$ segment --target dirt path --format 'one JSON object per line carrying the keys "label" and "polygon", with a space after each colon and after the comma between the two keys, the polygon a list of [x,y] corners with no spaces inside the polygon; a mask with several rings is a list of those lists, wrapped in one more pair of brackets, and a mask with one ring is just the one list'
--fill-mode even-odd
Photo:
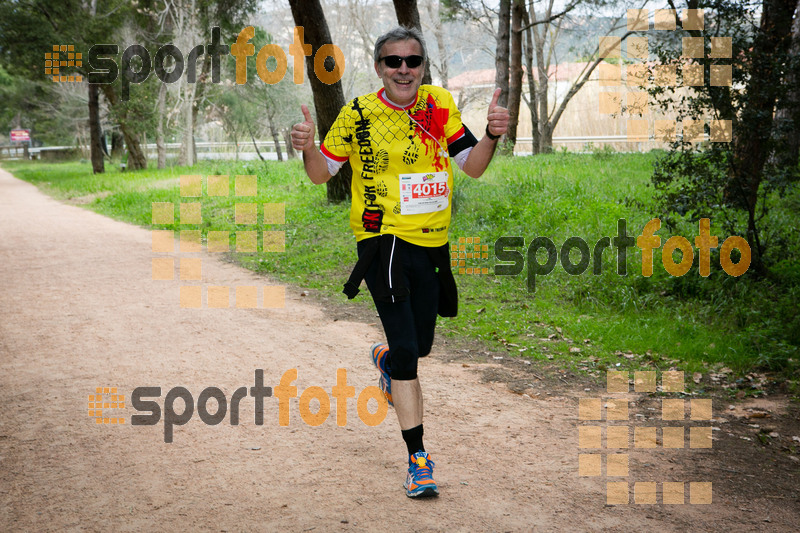
{"label": "dirt path", "polygon": [[[330,393],[340,367],[357,393],[377,380],[366,354],[369,344],[382,336],[377,328],[363,323],[335,321],[317,305],[288,290],[285,309],[181,309],[178,305],[179,281],[151,281],[151,233],[51,199],[0,169],[0,403],[0,531],[179,531],[649,531],[790,531],[799,523],[796,464],[780,454],[752,456],[758,449],[723,427],[710,450],[630,450],[630,476],[621,481],[713,481],[712,505],[605,505],[605,477],[579,477],[578,467],[578,397],[600,396],[598,390],[533,388],[530,395],[512,394],[504,384],[482,383],[476,366],[445,362],[441,350],[420,364],[426,400],[426,444],[435,461],[441,498],[414,502],[403,494],[405,451],[393,412],[376,428],[360,421],[354,400],[348,401],[346,428],[335,425],[336,402],[326,423],[314,428],[300,420],[297,398],[291,400],[290,427],[279,427],[277,398],[264,399],[264,425],[253,423],[253,399],[246,396],[240,403],[240,424],[203,425],[196,412],[189,423],[175,428],[174,443],[164,444],[163,421],[154,426],[130,426],[131,406],[111,412],[126,416],[125,425],[96,425],[87,412],[87,397],[99,386],[117,387],[127,398],[137,386],[162,386],[161,407],[170,388],[184,385],[196,399],[205,387],[217,386],[230,398],[236,388],[253,386],[255,369],[263,369],[265,386],[276,386],[284,372],[296,367],[298,392],[316,384]],[[204,256],[203,282],[213,285],[264,285],[268,282],[242,269]],[[744,493],[741,486],[752,485],[745,462],[768,474],[762,490]],[[635,396],[631,416],[649,404]],[[711,425],[726,426],[724,418]]]}

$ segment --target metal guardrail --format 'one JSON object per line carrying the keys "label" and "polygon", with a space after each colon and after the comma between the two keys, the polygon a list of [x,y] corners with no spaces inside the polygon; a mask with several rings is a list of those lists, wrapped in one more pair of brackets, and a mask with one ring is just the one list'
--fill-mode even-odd
{"label": "metal guardrail", "polygon": [[[632,151],[642,151],[645,145],[651,147],[665,145],[661,142],[650,138],[639,138],[631,139],[626,135],[599,135],[595,136],[566,136],[553,138],[553,145],[619,144],[631,145]],[[251,159],[250,155],[255,156],[255,149],[252,142],[195,142],[199,160],[202,154],[225,155],[235,157],[237,145],[240,156],[244,159]],[[29,147],[29,154],[38,156],[43,151],[81,150],[88,153],[88,146],[49,146],[45,147]],[[268,159],[277,159],[276,145],[275,141],[255,141],[259,149]],[[518,137],[515,152],[519,155],[531,153],[521,150],[522,147],[532,146],[533,137]],[[9,157],[13,151],[16,157],[21,157],[23,152],[23,146],[0,146],[0,158],[7,150]],[[166,143],[165,148],[172,155],[180,151],[182,143]],[[156,143],[148,143],[145,147],[148,158],[156,156],[157,147]],[[284,154],[286,153],[286,144],[281,141],[280,146]]]}
{"label": "metal guardrail", "polygon": [[[234,148],[238,143],[239,151],[245,151],[249,147],[250,150],[255,151],[252,142],[244,143],[222,142],[196,142],[195,145],[199,152],[202,149],[225,148]],[[39,153],[42,151],[54,151],[72,149],[88,150],[90,148],[86,145],[75,145],[71,146],[53,146],[33,147],[29,148],[29,153]],[[275,151],[275,145],[274,141],[256,141],[260,150]],[[167,150],[179,150],[183,143],[167,143],[164,145]],[[148,143],[147,145],[143,145],[148,151],[153,150],[157,150],[157,145],[154,143]],[[282,149],[285,149],[285,144],[280,142]],[[227,149],[224,151],[236,151]],[[0,147],[1,149],[10,147]],[[23,150],[20,146],[19,151]],[[9,148],[15,149],[14,146]]]}

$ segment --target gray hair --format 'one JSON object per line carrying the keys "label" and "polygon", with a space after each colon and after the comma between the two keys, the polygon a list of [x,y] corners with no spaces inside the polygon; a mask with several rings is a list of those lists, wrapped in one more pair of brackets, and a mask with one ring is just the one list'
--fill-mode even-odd
{"label": "gray hair", "polygon": [[374,61],[378,64],[380,57],[380,53],[384,45],[391,42],[415,40],[420,44],[422,51],[422,57],[427,64],[427,55],[425,43],[423,36],[420,30],[403,26],[398,26],[379,37],[375,43],[374,54]]}

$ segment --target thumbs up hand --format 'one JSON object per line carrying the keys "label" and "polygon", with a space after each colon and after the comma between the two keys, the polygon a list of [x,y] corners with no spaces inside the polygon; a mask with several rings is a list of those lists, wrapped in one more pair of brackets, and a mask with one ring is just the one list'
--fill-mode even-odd
{"label": "thumbs up hand", "polygon": [[315,125],[307,105],[303,104],[301,108],[304,118],[303,122],[294,125],[291,132],[292,144],[294,149],[300,151],[304,151],[315,148],[314,135],[315,137]]}
{"label": "thumbs up hand", "polygon": [[491,103],[489,105],[487,117],[487,131],[493,135],[497,135],[497,136],[505,134],[507,131],[509,120],[509,113],[507,109],[497,104],[501,93],[501,89],[497,88],[494,93]]}

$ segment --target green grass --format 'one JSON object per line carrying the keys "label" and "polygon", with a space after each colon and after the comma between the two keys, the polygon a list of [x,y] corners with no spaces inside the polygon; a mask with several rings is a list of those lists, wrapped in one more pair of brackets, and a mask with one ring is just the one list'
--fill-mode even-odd
{"label": "green grass", "polygon": [[[677,296],[656,252],[652,278],[641,277],[641,255],[635,248],[628,251],[627,276],[617,275],[615,251],[610,249],[603,254],[602,273],[594,276],[590,268],[582,275],[568,275],[558,262],[550,275],[537,277],[534,293],[527,290],[524,279],[526,271],[516,278],[462,276],[460,282],[464,303],[460,316],[446,326],[451,331],[464,331],[492,341],[516,344],[512,349],[534,358],[552,355],[569,366],[589,368],[628,363],[628,357],[614,356],[614,352],[633,352],[633,362],[669,365],[670,360],[680,360],[688,370],[700,370],[703,362],[723,364],[742,371],[750,367],[757,356],[725,321],[713,319],[713,307]],[[524,236],[525,248],[535,237],[549,237],[558,250],[568,237],[583,237],[591,251],[600,237],[617,235],[617,220],[626,219],[628,235],[637,236],[648,219],[660,217],[652,206],[651,191],[647,186],[654,156],[637,154],[589,155],[554,154],[549,156],[496,161],[488,178],[477,181],[463,180],[452,236],[478,236],[492,244],[501,235]],[[556,325],[573,343],[539,340],[554,334]],[[681,234],[692,240],[698,229],[687,227]],[[662,243],[670,236],[661,228]],[[537,259],[543,264],[546,259],[542,251]],[[695,268],[686,275],[700,277]],[[576,251],[571,256],[575,263],[580,258]],[[569,352],[569,348],[580,348],[580,352]]]}
{"label": "green grass", "polygon": [[[786,260],[780,291],[763,296],[763,282],[727,276],[720,267],[718,256],[712,256],[710,278],[699,277],[696,264],[683,278],[672,278],[663,269],[660,250],[654,250],[654,276],[643,278],[639,248],[628,249],[626,277],[616,273],[616,249],[603,252],[602,272],[595,276],[590,268],[581,275],[568,275],[558,261],[551,274],[536,276],[534,292],[527,289],[527,262],[520,276],[456,275],[461,296],[459,317],[439,320],[441,334],[479,339],[492,348],[531,359],[551,360],[565,367],[598,375],[607,368],[678,368],[692,372],[725,365],[740,373],[761,367],[794,372],[800,340],[777,333],[797,322],[796,302],[800,292],[800,269],[796,260]],[[480,181],[457,174],[450,242],[475,236],[489,246],[489,259],[467,259],[467,266],[495,268],[494,242],[503,235],[524,238],[523,257],[530,242],[538,236],[551,238],[558,250],[568,237],[582,237],[592,249],[599,238],[617,236],[617,220],[626,219],[628,236],[637,237],[647,220],[659,218],[648,183],[656,154],[559,154],[522,158],[497,158]],[[286,202],[286,225],[265,228],[286,231],[286,253],[232,254],[244,267],[342,299],[342,305],[350,305],[340,291],[355,260],[355,242],[348,226],[348,205],[328,205],[324,186],[313,186],[304,175],[300,161],[286,163],[203,163],[190,169],[176,168],[121,173],[115,170],[94,177],[88,164],[3,163],[5,168],[58,198],[92,200],[85,206],[105,215],[149,228],[180,229],[181,225],[151,225],[151,202],[181,202],[177,178],[182,174],[256,174],[259,188],[257,203]],[[203,224],[190,229],[245,230],[252,227],[236,225],[232,219],[234,197],[205,197],[202,208]],[[672,235],[682,235],[693,243],[698,227],[681,223],[674,230],[663,227],[658,231],[662,244]],[[723,242],[726,237],[712,219],[711,233]]]}

